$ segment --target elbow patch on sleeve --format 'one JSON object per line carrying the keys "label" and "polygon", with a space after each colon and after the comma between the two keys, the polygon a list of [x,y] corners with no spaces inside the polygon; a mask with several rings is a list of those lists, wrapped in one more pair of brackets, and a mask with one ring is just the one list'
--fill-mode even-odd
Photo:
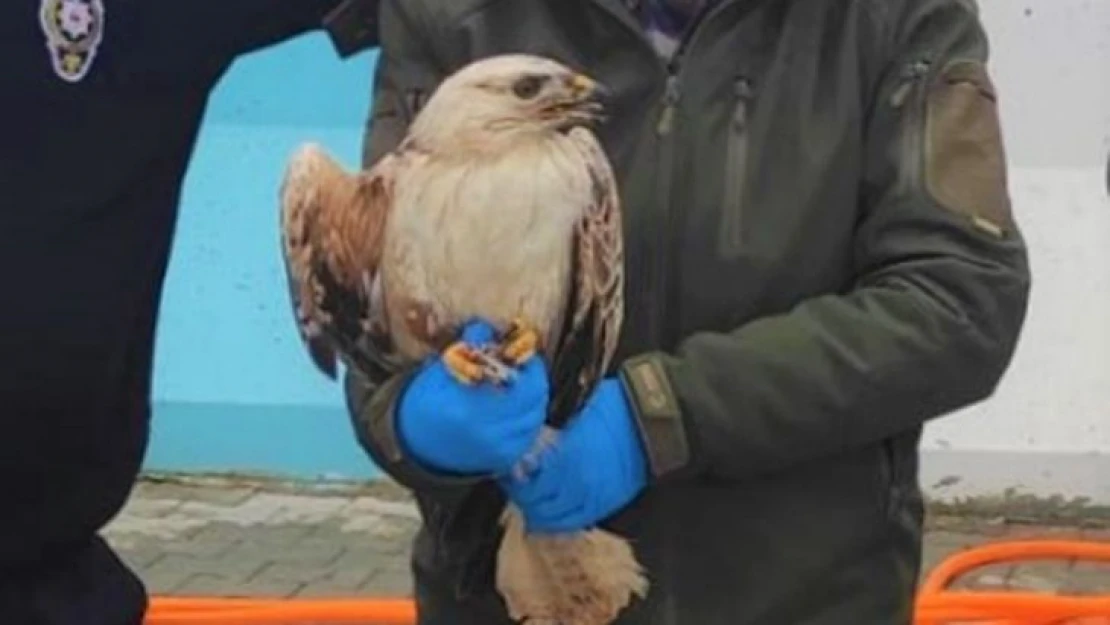
{"label": "elbow patch on sleeve", "polygon": [[925,99],[924,158],[924,182],[927,191],[940,206],[970,220],[977,229],[996,237],[1004,237],[1011,231],[1013,223],[1008,188],[1004,146],[995,89],[985,64],[977,60],[956,60],[943,67],[927,92]]}

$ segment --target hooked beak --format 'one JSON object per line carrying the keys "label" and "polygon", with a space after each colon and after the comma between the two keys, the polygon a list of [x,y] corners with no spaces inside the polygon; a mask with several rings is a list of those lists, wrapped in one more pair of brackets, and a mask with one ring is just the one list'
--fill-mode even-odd
{"label": "hooked beak", "polygon": [[609,90],[595,80],[583,74],[574,73],[566,78],[566,85],[569,96],[568,101],[562,103],[560,116],[561,120],[560,128],[565,130],[575,126],[596,124],[605,120],[605,110],[610,94]]}
{"label": "hooked beak", "polygon": [[567,79],[568,88],[575,100],[579,102],[592,102],[598,104],[605,104],[610,94],[607,88],[587,75],[575,73]]}

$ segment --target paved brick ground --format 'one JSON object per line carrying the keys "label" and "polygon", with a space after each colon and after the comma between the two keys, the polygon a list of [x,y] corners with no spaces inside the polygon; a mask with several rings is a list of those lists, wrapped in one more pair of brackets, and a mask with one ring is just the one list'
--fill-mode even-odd
{"label": "paved brick ground", "polygon": [[[411,593],[406,551],[418,521],[415,510],[404,494],[391,485],[339,492],[311,492],[219,482],[192,484],[147,481],[139,485],[124,512],[104,532],[146,581],[151,591],[160,594],[209,594],[247,596],[407,595]],[[1061,593],[1110,593],[1110,565],[1068,562],[1043,562],[1026,565],[988,567],[958,585],[985,588],[1018,588]],[[949,554],[988,540],[1039,537],[1073,537],[1110,541],[1110,531],[1044,527],[945,518],[932,520],[924,556],[929,569]]]}

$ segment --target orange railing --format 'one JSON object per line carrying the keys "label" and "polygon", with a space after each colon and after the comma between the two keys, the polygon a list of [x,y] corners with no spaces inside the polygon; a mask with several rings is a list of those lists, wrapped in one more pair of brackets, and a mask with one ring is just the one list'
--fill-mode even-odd
{"label": "orange railing", "polygon": [[[988,624],[993,625],[1110,625],[1110,595],[1094,597],[1075,597],[1023,592],[991,592],[949,589],[954,580],[980,567],[1005,562],[1072,559],[1110,563],[1110,544],[1075,541],[1032,540],[989,544],[955,554],[936,567],[922,584],[916,606],[916,625]],[[145,625],[289,625],[299,623],[318,625],[414,625],[416,609],[410,600],[358,598],[342,599],[254,599],[187,597],[154,597]]]}
{"label": "orange railing", "polygon": [[952,623],[988,623],[992,625],[1110,625],[1110,594],[1094,597],[1075,597],[1026,592],[1004,592],[948,589],[952,582],[975,569],[993,564],[1038,560],[1073,560],[1110,563],[1110,543],[1101,543],[1061,540],[1031,540],[988,544],[952,555],[933,569],[920,588],[916,608],[916,625],[944,625]]}

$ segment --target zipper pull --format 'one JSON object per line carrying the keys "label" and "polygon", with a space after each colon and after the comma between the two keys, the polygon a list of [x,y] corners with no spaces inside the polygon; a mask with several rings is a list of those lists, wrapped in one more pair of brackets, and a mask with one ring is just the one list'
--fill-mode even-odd
{"label": "zipper pull", "polygon": [[667,76],[662,103],[663,107],[657,125],[656,130],[658,135],[663,136],[669,134],[672,128],[675,108],[680,96],[679,80],[676,74],[672,73]]}
{"label": "zipper pull", "polygon": [[734,93],[736,102],[731,123],[731,128],[734,133],[742,133],[746,129],[748,116],[748,108],[754,94],[750,81],[746,78],[740,77],[734,82]]}
{"label": "zipper pull", "polygon": [[930,62],[923,60],[915,62],[904,68],[901,74],[902,82],[891,96],[890,101],[891,105],[895,108],[899,108],[903,106],[915,84],[928,73],[930,66]]}

